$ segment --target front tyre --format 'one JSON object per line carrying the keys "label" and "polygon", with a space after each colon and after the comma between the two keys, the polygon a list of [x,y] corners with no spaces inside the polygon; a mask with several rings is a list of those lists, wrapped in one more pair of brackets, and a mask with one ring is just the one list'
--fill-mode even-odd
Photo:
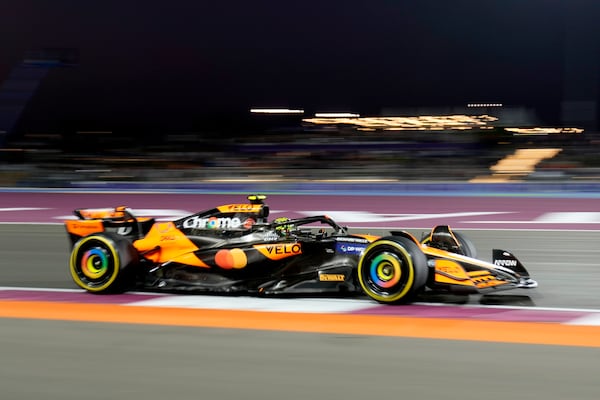
{"label": "front tyre", "polygon": [[133,269],[138,260],[137,254],[131,243],[119,235],[101,233],[84,237],[75,244],[71,253],[70,262],[70,273],[75,283],[80,287],[90,292],[97,293],[116,293],[125,291],[132,285]]}
{"label": "front tyre", "polygon": [[477,258],[477,251],[475,246],[471,240],[466,236],[463,234],[459,232],[453,232],[454,235],[459,243],[464,255],[468,257],[475,258]]}
{"label": "front tyre", "polygon": [[[477,258],[477,252],[476,248],[474,244],[467,236],[460,232],[453,231],[452,233],[456,239],[460,249],[460,254],[464,255],[471,258]],[[421,243],[426,245],[431,246],[431,236],[427,236],[427,237],[423,239]],[[457,251],[453,249],[448,249],[445,247],[434,246],[433,247],[440,248],[444,250],[448,250],[453,252]]]}
{"label": "front tyre", "polygon": [[359,261],[357,272],[361,287],[368,296],[381,303],[399,303],[408,301],[425,286],[428,272],[426,257],[417,244],[407,238],[390,236],[373,242],[365,251]]}

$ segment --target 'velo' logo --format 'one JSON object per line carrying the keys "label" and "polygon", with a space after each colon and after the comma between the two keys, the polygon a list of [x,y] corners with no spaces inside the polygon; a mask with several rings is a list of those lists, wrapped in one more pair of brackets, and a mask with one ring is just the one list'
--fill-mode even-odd
{"label": "'velo' logo", "polygon": [[297,255],[302,254],[302,249],[300,243],[289,243],[287,244],[277,244],[259,245],[255,245],[254,248],[258,250],[262,254],[266,257],[273,260],[277,260],[288,257]]}
{"label": "'velo' logo", "polygon": [[266,246],[266,248],[269,254],[300,254],[301,252],[301,248],[299,244],[284,244],[282,245],[272,245]]}

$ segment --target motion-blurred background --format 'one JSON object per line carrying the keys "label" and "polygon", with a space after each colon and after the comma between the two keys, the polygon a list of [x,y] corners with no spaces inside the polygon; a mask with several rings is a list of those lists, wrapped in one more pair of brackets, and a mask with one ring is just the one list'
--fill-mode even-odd
{"label": "motion-blurred background", "polygon": [[594,182],[600,175],[598,122],[600,83],[600,2],[593,0],[511,0],[329,1],[277,2],[272,0],[209,2],[170,0],[81,2],[72,0],[3,0],[0,15],[0,180],[2,186],[67,187],[83,183],[325,180],[412,181],[529,181]]}

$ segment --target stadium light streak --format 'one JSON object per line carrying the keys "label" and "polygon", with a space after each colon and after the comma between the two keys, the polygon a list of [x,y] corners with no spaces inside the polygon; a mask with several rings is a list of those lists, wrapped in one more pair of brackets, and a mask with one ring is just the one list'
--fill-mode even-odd
{"label": "stadium light streak", "polygon": [[254,108],[250,109],[251,114],[252,113],[271,114],[304,114],[304,110],[300,109],[277,108],[267,108],[263,109],[259,108]]}
{"label": "stadium light streak", "polygon": [[330,118],[314,118],[304,119],[303,122],[318,124],[339,124],[354,125],[359,129],[363,128],[390,130],[468,130],[477,127],[483,127],[488,125],[488,123],[498,120],[498,118],[487,115],[474,116],[462,115],[448,115],[444,116],[380,117]]}
{"label": "stadium light streak", "polygon": [[360,117],[360,114],[350,113],[317,113],[316,112],[315,117],[320,118],[356,118]]}
{"label": "stadium light streak", "polygon": [[580,134],[584,132],[584,130],[580,128],[550,128],[537,127],[533,128],[506,128],[505,131],[514,133],[518,135],[537,135],[560,134]]}

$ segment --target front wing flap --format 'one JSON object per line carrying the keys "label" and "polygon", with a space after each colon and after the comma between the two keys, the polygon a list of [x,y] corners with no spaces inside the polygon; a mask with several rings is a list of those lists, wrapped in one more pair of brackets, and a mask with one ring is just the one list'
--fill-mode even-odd
{"label": "front wing flap", "polygon": [[428,249],[428,261],[432,276],[428,285],[433,288],[441,288],[453,291],[458,291],[474,293],[483,293],[496,290],[503,290],[517,288],[532,288],[537,287],[537,282],[531,279],[527,271],[517,259],[509,252],[502,250],[494,250],[494,259],[492,263],[460,255],[438,250]]}

